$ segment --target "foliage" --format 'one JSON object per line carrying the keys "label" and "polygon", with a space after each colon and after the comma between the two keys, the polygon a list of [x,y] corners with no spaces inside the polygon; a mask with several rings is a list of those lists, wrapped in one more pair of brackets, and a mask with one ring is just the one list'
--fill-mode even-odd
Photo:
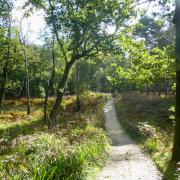
{"label": "foliage", "polygon": [[[102,116],[102,109],[108,95],[99,93],[95,94],[89,91],[104,92],[116,92],[139,91],[141,95],[126,97],[122,99],[124,105],[119,105],[127,114],[128,127],[133,130],[134,135],[140,136],[145,150],[151,154],[160,168],[164,170],[171,155],[173,127],[175,123],[175,112],[179,109],[173,107],[170,96],[177,95],[174,91],[180,87],[175,82],[175,69],[177,64],[175,60],[175,39],[174,28],[171,21],[173,14],[172,8],[175,2],[166,0],[150,1],[128,0],[77,0],[27,0],[23,5],[25,13],[21,22],[36,11],[41,11],[46,22],[46,29],[43,33],[44,45],[38,45],[31,43],[23,32],[23,27],[16,25],[23,23],[15,21],[12,13],[14,1],[8,0],[1,0],[0,5],[0,120],[0,141],[3,145],[1,149],[2,159],[7,158],[7,166],[2,162],[0,168],[5,170],[1,173],[6,173],[13,178],[18,179],[18,173],[24,178],[47,179],[48,175],[52,180],[60,170],[62,179],[83,179],[90,171],[88,167],[95,166],[100,162],[106,150],[106,139],[102,130],[104,124]],[[34,98],[43,98],[50,83],[53,66],[52,59],[55,63],[53,83],[47,94],[52,97],[48,102],[49,119],[57,123],[58,135],[47,132],[47,126],[42,116],[43,100]],[[27,102],[25,99],[27,95],[27,71],[29,72],[31,104],[31,116],[25,114]],[[74,95],[79,88],[81,109],[80,113],[76,112],[75,96],[71,97],[67,96],[61,103],[63,95]],[[29,135],[28,140],[23,140],[16,144],[14,152],[10,146],[21,136],[25,137]],[[159,97],[154,96],[146,97],[144,93],[151,94],[152,90],[155,95],[158,91]],[[22,51],[25,51],[28,64],[25,69],[25,59]],[[79,67],[79,77],[76,77],[76,62]],[[158,4],[158,11],[154,7]],[[79,87],[76,87],[77,78]],[[131,99],[132,104],[127,101]],[[56,101],[53,96],[57,96]]]}
{"label": "foliage", "polygon": [[[170,82],[169,89],[174,81],[170,81],[175,78],[175,59],[171,55],[172,46],[168,46],[161,49],[156,47],[149,51],[145,46],[144,41],[139,42],[135,41],[131,38],[125,36],[121,36],[120,42],[124,56],[119,56],[120,60],[121,61],[117,61],[114,57],[113,63],[111,65],[112,70],[110,70],[108,78],[111,83],[117,86],[124,86],[128,84],[134,89],[145,90],[149,89],[158,83],[158,84],[166,82],[166,84]],[[111,72],[114,71],[114,73]],[[162,89],[162,87],[159,88]],[[167,89],[167,84],[166,87]]]}

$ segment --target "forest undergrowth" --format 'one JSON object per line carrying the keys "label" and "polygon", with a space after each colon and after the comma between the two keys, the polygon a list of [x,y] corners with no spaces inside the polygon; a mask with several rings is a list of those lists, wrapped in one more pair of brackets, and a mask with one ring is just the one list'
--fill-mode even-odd
{"label": "forest undergrowth", "polygon": [[[0,129],[1,142],[0,157],[0,179],[52,179],[71,180],[90,179],[98,170],[102,166],[106,159],[109,142],[104,129],[103,107],[109,96],[104,94],[97,94],[89,92],[83,94],[81,97],[81,113],[76,112],[76,100],[75,96],[69,96],[64,98],[63,104],[59,113],[57,133],[49,132],[47,127],[43,122],[43,99],[33,99],[31,103],[33,111],[31,116],[26,116],[26,108],[24,100],[9,100],[5,101],[5,110],[6,115],[2,114],[0,117],[1,124]],[[51,97],[48,103],[50,108],[54,100],[54,99]]]}

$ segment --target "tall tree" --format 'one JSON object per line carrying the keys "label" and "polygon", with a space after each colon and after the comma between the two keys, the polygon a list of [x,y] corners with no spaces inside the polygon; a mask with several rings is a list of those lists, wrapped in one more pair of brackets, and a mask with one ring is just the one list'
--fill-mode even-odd
{"label": "tall tree", "polygon": [[176,117],[175,130],[174,139],[173,152],[172,159],[178,162],[179,160],[180,162],[180,1],[178,0],[176,0],[176,6],[175,13],[173,21],[176,27]]}
{"label": "tall tree", "polygon": [[[61,50],[65,64],[65,66],[62,77],[59,80],[57,91],[57,95],[55,103],[50,113],[50,118],[52,123],[52,127],[56,127],[56,122],[60,105],[61,105],[62,99],[65,92],[65,86],[71,69],[74,63],[83,57],[85,59],[96,54],[101,50],[106,49],[112,49],[114,44],[113,41],[116,33],[119,28],[129,16],[132,11],[130,7],[132,0],[128,1],[110,0],[109,1],[103,0],[82,0],[78,1],[70,0],[62,0],[58,1],[54,0],[43,0],[39,1],[35,0],[31,0],[27,5],[31,4],[35,6],[44,10],[46,14],[46,19],[48,24],[52,27]],[[111,26],[116,27],[115,33],[111,34],[106,30]]]}
{"label": "tall tree", "polygon": [[[56,67],[55,60],[55,45],[54,38],[53,36],[52,47],[52,53],[51,51],[52,57],[52,65],[53,63],[52,69],[51,76],[48,81],[48,83],[45,94],[44,109],[44,119],[46,123],[48,119],[47,118],[48,99],[50,91],[53,86],[55,74],[55,65]],[[48,122],[48,126],[49,125],[52,123]]]}
{"label": "tall tree", "polygon": [[6,55],[2,57],[6,59],[4,60],[5,62],[3,68],[1,80],[0,95],[0,114],[2,110],[2,106],[5,94],[6,83],[7,81],[7,76],[9,67],[10,53],[10,46],[11,30],[11,23],[10,21],[8,29],[7,42],[7,49],[5,54]]}
{"label": "tall tree", "polygon": [[0,112],[1,114],[3,102],[5,94],[7,78],[8,71],[10,62],[11,50],[11,29],[12,19],[11,15],[12,5],[9,1],[3,1],[1,2],[0,3],[1,6],[0,11],[1,9],[0,16],[0,29],[2,30],[0,36],[0,37],[3,41],[3,48],[1,51],[2,55],[1,53],[0,61],[1,59],[4,63],[3,62],[2,74],[0,80]]}
{"label": "tall tree", "polygon": [[30,95],[29,80],[29,71],[28,66],[29,62],[26,48],[26,42],[25,38],[22,34],[22,27],[21,30],[21,34],[19,40],[20,40],[21,48],[23,53],[24,59],[24,63],[25,79],[25,84],[27,103],[27,115],[30,115],[31,111],[30,100]]}
{"label": "tall tree", "polygon": [[25,68],[26,79],[25,77],[26,81],[26,90],[27,104],[27,115],[30,115],[30,99],[29,84],[29,78],[28,63],[28,59],[27,54],[25,48],[22,48],[24,56]]}

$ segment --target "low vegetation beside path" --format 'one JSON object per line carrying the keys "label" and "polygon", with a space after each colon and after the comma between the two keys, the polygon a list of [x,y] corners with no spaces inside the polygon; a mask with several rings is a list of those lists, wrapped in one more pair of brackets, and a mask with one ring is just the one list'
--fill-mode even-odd
{"label": "low vegetation beside path", "polygon": [[133,139],[137,140],[137,141],[146,152],[150,154],[153,159],[156,163],[159,169],[165,174],[165,178],[169,180],[178,179],[175,170],[174,172],[173,164],[169,163],[171,159],[171,154],[173,143],[173,137],[174,121],[168,117],[173,117],[173,113],[168,109],[173,109],[171,106],[175,103],[174,97],[169,95],[165,97],[164,95],[159,96],[155,95],[150,95],[134,93],[125,93],[117,96],[115,102],[118,115],[119,119],[121,123]]}
{"label": "low vegetation beside path", "polygon": [[[14,103],[10,101],[5,102],[6,118],[2,114],[0,117],[1,124],[0,131],[1,142],[0,169],[0,179],[65,179],[75,180],[88,179],[101,167],[105,161],[107,156],[108,140],[103,125],[103,107],[109,96],[104,94],[97,94],[89,92],[82,95],[81,100],[81,106],[82,108],[80,113],[76,112],[76,100],[74,96],[65,98],[59,114],[58,123],[58,129],[57,133],[49,132],[43,122],[43,117],[42,106],[43,100],[39,99],[34,99],[31,103],[34,108],[34,110],[31,116],[25,116],[25,105],[23,105],[23,101],[14,101]],[[54,100],[50,98],[49,105],[51,105]]]}

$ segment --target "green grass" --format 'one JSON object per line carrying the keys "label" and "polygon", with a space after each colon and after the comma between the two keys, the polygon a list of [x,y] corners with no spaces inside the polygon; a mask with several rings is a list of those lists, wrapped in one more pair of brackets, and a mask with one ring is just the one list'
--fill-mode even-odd
{"label": "green grass", "polygon": [[[76,134],[76,138],[78,137],[84,139],[79,142],[75,141],[71,144],[67,138],[62,138],[53,134],[44,133],[40,135],[31,136],[28,140],[24,141],[20,144],[13,150],[12,154],[7,156],[1,161],[0,172],[0,178],[7,176],[13,179],[24,179],[28,178],[39,179],[61,179],[80,180],[86,179],[89,175],[93,174],[93,169],[102,165],[106,158],[108,145],[107,139],[105,133],[101,130],[94,127],[86,127],[83,132],[81,130]],[[86,134],[91,134],[91,136],[86,136]]]}
{"label": "green grass", "polygon": [[[39,100],[34,99],[34,104],[32,103],[35,107],[31,119],[24,119],[24,116],[19,117],[19,124],[8,119],[7,115],[7,122],[10,121],[4,127],[2,126],[0,131],[1,137],[7,137],[8,145],[5,145],[0,157],[0,178],[17,179],[39,179],[82,180],[92,178],[94,175],[104,163],[107,156],[108,145],[109,143],[104,129],[103,107],[108,98],[108,96],[104,94],[97,94],[89,92],[81,96],[81,112],[77,114],[76,110],[75,97],[66,97],[60,112],[59,111],[58,128],[57,133],[48,132],[47,127],[43,124],[42,115],[42,100],[38,99]],[[9,112],[13,113],[13,108],[10,108],[11,103],[7,104],[8,107],[4,115]],[[21,111],[24,111],[25,107],[22,102],[20,107]],[[17,113],[18,111],[18,106],[20,105],[14,104]],[[53,103],[49,102],[50,106]]]}
{"label": "green grass", "polygon": [[120,121],[124,128],[135,141],[140,144],[140,145],[145,152],[151,155],[157,166],[164,174],[165,178],[168,180],[172,180],[177,179],[177,175],[175,175],[175,169],[172,168],[176,166],[170,163],[171,157],[171,153],[173,141],[173,133],[174,123],[169,117],[171,114],[168,109],[174,104],[174,99],[172,96],[164,97],[155,96],[155,95],[148,96],[144,94],[132,93],[128,94],[122,94],[117,96],[115,102],[118,115]]}

